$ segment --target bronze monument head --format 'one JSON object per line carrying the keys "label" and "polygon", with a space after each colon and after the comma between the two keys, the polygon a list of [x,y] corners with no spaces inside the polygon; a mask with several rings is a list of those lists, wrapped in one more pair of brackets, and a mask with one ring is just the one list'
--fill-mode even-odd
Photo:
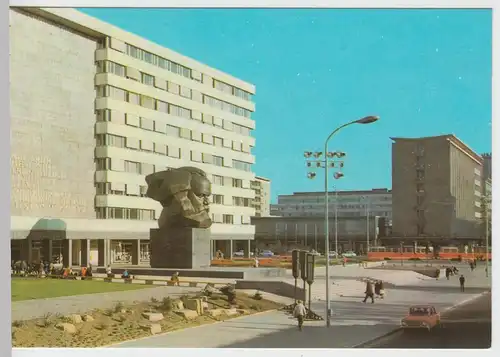
{"label": "bronze monument head", "polygon": [[163,171],[148,175],[145,179],[148,186],[146,196],[151,198],[161,203],[164,208],[158,221],[159,228],[170,227],[209,228],[212,223],[209,212],[209,197],[211,194],[211,184],[203,170],[195,167],[179,167],[181,168]]}

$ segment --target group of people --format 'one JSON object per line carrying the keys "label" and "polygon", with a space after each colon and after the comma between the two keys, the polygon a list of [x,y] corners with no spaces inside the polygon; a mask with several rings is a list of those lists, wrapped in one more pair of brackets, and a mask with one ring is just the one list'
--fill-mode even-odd
{"label": "group of people", "polygon": [[25,261],[11,262],[11,273],[18,276],[32,276],[40,278],[48,276],[58,278],[75,278],[79,275],[83,279],[87,277],[92,277],[93,273],[93,268],[91,264],[81,267],[80,272],[74,272],[71,267],[58,267],[54,264],[50,262],[41,260],[40,262],[36,262],[29,264]]}
{"label": "group of people", "polygon": [[385,291],[383,281],[379,280],[374,283],[372,283],[369,279],[366,283],[365,296],[363,303],[367,302],[368,298],[370,298],[372,303],[374,303],[375,297],[378,297],[383,299],[385,296]]}
{"label": "group of people", "polygon": [[451,266],[453,267],[447,267],[445,270],[445,275],[447,279],[448,281],[450,277],[450,276],[457,275],[459,271],[455,266]]}
{"label": "group of people", "polygon": [[477,266],[477,259],[471,259],[469,262],[469,264],[471,271],[475,271],[474,270]]}

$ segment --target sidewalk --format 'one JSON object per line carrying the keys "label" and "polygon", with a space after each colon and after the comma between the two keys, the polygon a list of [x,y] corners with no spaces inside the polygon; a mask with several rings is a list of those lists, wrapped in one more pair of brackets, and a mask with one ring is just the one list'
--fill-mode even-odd
{"label": "sidewalk", "polygon": [[101,309],[110,308],[119,302],[126,304],[136,301],[147,301],[154,297],[159,300],[166,296],[177,297],[186,294],[199,292],[202,288],[174,287],[162,286],[129,291],[120,291],[108,293],[103,293],[62,297],[12,302],[11,307],[11,314],[12,321],[33,319],[42,317],[48,314],[61,314],[65,315],[75,313],[80,313],[99,308]]}
{"label": "sidewalk", "polygon": [[[375,304],[363,304],[359,298],[344,299],[344,301],[332,301],[331,306],[333,310],[332,325],[328,330],[325,326],[325,321],[313,322],[307,322],[303,332],[297,331],[295,320],[281,311],[277,311],[248,316],[213,324],[200,326],[196,330],[188,329],[128,342],[121,343],[110,347],[128,348],[153,347],[176,348],[220,348],[224,347],[239,348],[349,348],[380,336],[395,329],[411,304],[429,303],[434,305],[440,311],[472,297],[474,295],[463,293],[436,294],[427,292],[407,292],[399,290],[391,292],[386,300],[377,300]],[[324,316],[325,312],[325,303],[313,302],[312,311]]]}

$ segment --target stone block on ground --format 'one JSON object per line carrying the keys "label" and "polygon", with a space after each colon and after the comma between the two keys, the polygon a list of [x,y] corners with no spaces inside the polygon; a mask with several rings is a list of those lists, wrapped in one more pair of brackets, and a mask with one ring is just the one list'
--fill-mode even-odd
{"label": "stone block on ground", "polygon": [[228,316],[234,316],[239,314],[236,308],[231,308],[229,309],[224,309],[224,313]]}
{"label": "stone block on ground", "polygon": [[182,310],[179,310],[175,312],[187,320],[191,320],[195,319],[199,316],[197,312],[193,310],[186,309]]}
{"label": "stone block on ground", "polygon": [[160,321],[164,319],[164,315],[161,313],[144,312],[143,311],[142,316],[151,322],[156,322]]}
{"label": "stone block on ground", "polygon": [[157,334],[162,332],[162,328],[160,324],[157,324],[154,323],[150,324],[143,324],[139,325],[140,328],[146,331],[149,331],[152,335]]}
{"label": "stone block on ground", "polygon": [[191,310],[196,311],[198,315],[202,315],[203,313],[203,309],[201,301],[201,299],[190,299],[185,302],[185,308]]}
{"label": "stone block on ground", "polygon": [[201,304],[202,310],[205,311],[209,309],[209,306],[207,301],[202,301]]}
{"label": "stone block on ground", "polygon": [[150,332],[152,335],[157,334],[162,332],[162,328],[160,324],[151,324],[150,327]]}
{"label": "stone block on ground", "polygon": [[76,314],[72,314],[67,316],[66,315],[65,320],[66,320],[71,323],[75,324],[79,324],[82,323],[82,317],[80,315]]}
{"label": "stone block on ground", "polygon": [[208,315],[212,317],[218,317],[222,315],[224,311],[223,309],[212,309],[207,311]]}
{"label": "stone block on ground", "polygon": [[246,309],[237,309],[238,314],[246,315],[250,314],[250,311]]}
{"label": "stone block on ground", "polygon": [[66,333],[73,334],[77,332],[75,325],[74,325],[70,323],[57,323],[55,327],[60,330],[64,331]]}
{"label": "stone block on ground", "polygon": [[172,310],[176,311],[179,310],[183,310],[185,309],[184,304],[182,301],[178,300],[179,301],[173,301],[172,304]]}
{"label": "stone block on ground", "polygon": [[94,321],[94,318],[90,315],[86,314],[88,315],[85,315],[81,318],[83,318],[83,321],[88,322]]}

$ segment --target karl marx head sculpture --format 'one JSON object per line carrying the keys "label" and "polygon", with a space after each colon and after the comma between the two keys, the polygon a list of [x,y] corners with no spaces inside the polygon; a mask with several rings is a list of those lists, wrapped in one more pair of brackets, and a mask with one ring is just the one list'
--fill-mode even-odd
{"label": "karl marx head sculpture", "polygon": [[174,227],[201,228],[209,228],[212,224],[209,212],[209,197],[211,194],[211,184],[203,170],[193,167],[180,167],[180,168],[159,172],[146,176],[145,180],[148,186],[146,196],[151,198],[161,203],[163,209],[158,222],[159,228]]}

